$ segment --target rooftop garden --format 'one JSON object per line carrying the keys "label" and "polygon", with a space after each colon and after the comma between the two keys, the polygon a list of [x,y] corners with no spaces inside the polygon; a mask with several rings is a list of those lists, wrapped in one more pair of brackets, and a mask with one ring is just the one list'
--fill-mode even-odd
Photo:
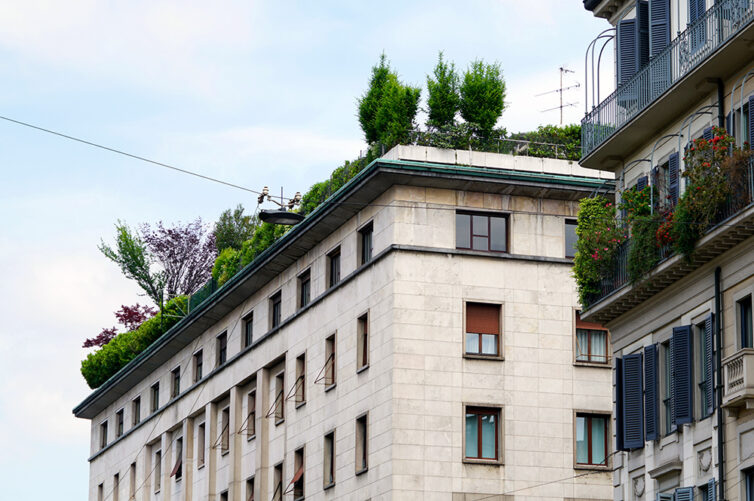
{"label": "rooftop garden", "polygon": [[[81,371],[88,385],[93,389],[100,386],[246,266],[287,232],[291,228],[262,222],[239,206],[225,211],[213,225],[205,226],[200,220],[184,225],[165,226],[160,222],[155,228],[143,224],[134,230],[120,220],[116,225],[115,245],[111,246],[103,242],[99,248],[105,256],[119,266],[125,277],[136,282],[155,306],[123,306],[115,315],[122,328],[105,328],[96,337],[85,340],[84,347],[96,348],[82,362]],[[305,217],[385,151],[399,144],[408,144],[577,160],[580,152],[580,126],[542,126],[534,131],[508,134],[505,128],[496,126],[504,110],[505,84],[499,64],[474,60],[460,76],[452,62],[446,62],[441,52],[432,74],[427,76],[427,120],[423,129],[418,126],[416,118],[420,107],[421,88],[403,84],[383,54],[372,70],[367,89],[358,101],[358,119],[369,148],[364,156],[345,162],[334,170],[327,179],[313,185],[303,196],[297,211]]]}

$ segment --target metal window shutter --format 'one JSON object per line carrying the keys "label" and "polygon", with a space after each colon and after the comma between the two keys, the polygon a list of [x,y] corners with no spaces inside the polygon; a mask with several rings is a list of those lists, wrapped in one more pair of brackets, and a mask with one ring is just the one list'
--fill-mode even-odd
{"label": "metal window shutter", "polygon": [[638,71],[637,38],[637,34],[636,19],[620,21],[618,25],[618,86],[626,82]]}
{"label": "metal window shutter", "polygon": [[749,147],[751,148],[754,143],[754,95],[750,95],[748,99],[748,124],[749,128],[748,133],[748,137]]}
{"label": "metal window shutter", "polygon": [[637,179],[636,188],[640,191],[647,187],[648,183],[648,177],[646,176],[642,176]]}
{"label": "metal window shutter", "polygon": [[667,47],[670,41],[670,0],[651,0],[649,4],[649,42],[650,46],[649,53],[650,58],[654,58]]}
{"label": "metal window shutter", "polygon": [[500,305],[477,303],[466,303],[466,332],[485,334],[500,334]]}
{"label": "metal window shutter", "polygon": [[714,314],[710,313],[705,320],[704,335],[705,333],[705,346],[706,356],[704,361],[704,365],[706,384],[704,395],[707,414],[711,414],[714,409],[714,375],[713,352],[714,318]]}
{"label": "metal window shutter", "polygon": [[636,15],[637,22],[636,26],[637,32],[636,42],[637,46],[638,69],[644,67],[649,61],[649,8],[647,0],[637,0],[636,5]]}
{"label": "metal window shutter", "polygon": [[671,206],[675,206],[677,204],[679,196],[679,155],[677,152],[670,155],[668,167],[668,188],[670,199],[669,201]]}
{"label": "metal window shutter", "polygon": [[707,486],[707,500],[710,501],[715,501],[716,499],[716,483],[714,478],[713,478],[708,481]]}
{"label": "metal window shutter", "polygon": [[673,372],[672,377],[674,420],[675,424],[691,423],[693,419],[693,357],[692,334],[691,326],[673,327],[672,341],[672,360]]}
{"label": "metal window shutter", "polygon": [[713,139],[713,129],[712,127],[708,127],[703,130],[703,138],[707,141],[709,141]]}
{"label": "metal window shutter", "polygon": [[623,404],[624,426],[624,446],[629,449],[641,448],[644,446],[643,409],[643,394],[642,353],[628,355],[623,358]]}
{"label": "metal window shutter", "polygon": [[644,395],[646,440],[656,440],[660,438],[658,418],[658,351],[656,345],[650,345],[645,347],[644,352],[644,370],[645,388]]}
{"label": "metal window shutter", "polygon": [[656,496],[656,501],[673,501],[674,498],[673,494],[663,493],[657,493]]}
{"label": "metal window shutter", "polygon": [[615,425],[616,449],[622,451],[629,450],[625,447],[623,438],[624,434],[623,403],[623,362],[622,358],[615,357],[614,377],[615,379]]}
{"label": "metal window shutter", "polygon": [[694,487],[683,487],[675,489],[675,501],[693,501],[694,495]]}

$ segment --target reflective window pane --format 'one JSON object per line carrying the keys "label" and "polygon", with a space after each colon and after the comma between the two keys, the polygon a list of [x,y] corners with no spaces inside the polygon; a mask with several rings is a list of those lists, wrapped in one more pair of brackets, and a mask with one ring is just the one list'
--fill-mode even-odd
{"label": "reflective window pane", "polygon": [[479,334],[473,333],[466,333],[466,353],[479,354]]}
{"label": "reflective window pane", "polygon": [[607,363],[606,340],[607,335],[605,331],[593,330],[591,333],[591,361],[601,363]]}
{"label": "reflective window pane", "polygon": [[565,257],[574,257],[576,250],[576,243],[577,239],[576,234],[576,223],[573,221],[566,221],[565,226]]}
{"label": "reflective window pane", "polygon": [[488,249],[488,244],[489,240],[488,237],[484,237],[474,236],[473,239],[473,249],[476,250],[481,250],[485,251],[490,249]]}
{"label": "reflective window pane", "polygon": [[507,222],[506,218],[500,217],[494,217],[490,219],[491,234],[490,237],[490,250],[507,252],[507,237],[506,230]]}
{"label": "reflective window pane", "polygon": [[496,424],[495,426],[496,416],[492,415],[481,415],[482,453],[481,457],[485,459],[496,459],[496,436],[495,432]]}
{"label": "reflective window pane", "polygon": [[471,248],[471,243],[470,237],[471,231],[471,216],[466,214],[456,214],[456,244],[457,248]]}
{"label": "reflective window pane", "polygon": [[576,360],[579,361],[588,362],[589,360],[588,348],[589,338],[589,331],[581,329],[577,329],[576,334]]}
{"label": "reflective window pane", "polygon": [[493,334],[482,334],[482,354],[489,355],[498,355],[497,342],[498,336]]}
{"label": "reflective window pane", "polygon": [[576,459],[577,463],[585,464],[588,463],[588,451],[587,428],[587,419],[583,416],[577,416],[576,437]]}
{"label": "reflective window pane", "polygon": [[605,448],[605,442],[606,420],[604,417],[591,416],[591,453],[592,459],[591,463],[596,465],[605,464],[606,453]]}
{"label": "reflective window pane", "polygon": [[474,458],[478,457],[478,443],[477,416],[474,414],[466,414],[466,449],[465,453],[466,457]]}
{"label": "reflective window pane", "polygon": [[489,232],[488,223],[490,218],[486,216],[473,215],[473,234],[477,236],[488,236]]}

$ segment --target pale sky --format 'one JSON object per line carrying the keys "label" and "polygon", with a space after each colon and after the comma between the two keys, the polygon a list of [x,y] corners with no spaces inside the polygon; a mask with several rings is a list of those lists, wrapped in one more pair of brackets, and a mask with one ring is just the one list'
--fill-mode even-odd
{"label": "pale sky", "polygon": [[[608,25],[583,9],[581,0],[414,1],[218,2],[5,0],[0,9],[0,115],[32,123],[255,189],[268,185],[272,191],[303,192],[365,147],[355,114],[357,97],[364,92],[371,68],[383,50],[404,82],[423,87],[440,50],[461,70],[476,57],[501,63],[507,85],[507,108],[499,124],[516,133],[559,121],[558,111],[539,112],[558,105],[557,94],[535,95],[558,88],[561,64],[575,71],[564,82],[581,88],[566,92],[565,102],[578,103],[565,111],[565,123],[578,123],[584,112],[584,53],[590,40]],[[75,419],[70,411],[90,392],[79,372],[83,340],[114,324],[114,310],[145,299],[96,248],[102,237],[110,242],[117,219],[131,223],[201,219],[211,223],[223,210],[241,203],[252,211],[257,203],[252,195],[22,127],[0,120],[0,313],[0,365],[4,369],[0,384],[0,481],[5,499],[86,500],[88,483],[89,421]],[[613,90],[611,45],[603,63],[602,97]]]}

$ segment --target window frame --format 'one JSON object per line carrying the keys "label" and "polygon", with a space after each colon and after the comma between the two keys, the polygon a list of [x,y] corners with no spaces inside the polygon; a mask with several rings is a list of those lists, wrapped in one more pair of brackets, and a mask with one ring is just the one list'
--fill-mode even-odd
{"label": "window frame", "polygon": [[155,481],[155,485],[154,492],[155,494],[160,492],[162,484],[162,453],[161,449],[157,449],[153,454],[153,458],[154,464],[153,469]]}
{"label": "window frame", "polygon": [[[355,455],[355,475],[360,475],[368,471],[369,467],[369,412],[367,411],[357,416],[354,422],[355,426],[354,434],[355,438],[355,445],[354,449]],[[363,431],[361,431],[361,438],[359,427],[361,422],[363,422]],[[359,467],[360,460],[363,460],[363,467]],[[359,453],[361,448],[361,456]]]}
{"label": "window frame", "polygon": [[192,355],[192,359],[193,383],[197,383],[202,380],[203,376],[203,349],[199,349]]}
{"label": "window frame", "polygon": [[[222,408],[220,412],[219,442],[219,447],[221,455],[222,456],[229,454],[230,450],[230,407],[229,405]],[[226,415],[227,417],[227,425],[226,422]]]}
{"label": "window frame", "polygon": [[295,374],[296,378],[294,384],[296,387],[294,390],[294,394],[295,408],[298,409],[307,403],[306,397],[307,395],[306,388],[306,351],[297,356],[295,360],[296,368]]}
{"label": "window frame", "polygon": [[223,366],[227,363],[227,348],[228,334],[227,330],[223,330],[220,334],[216,336],[216,368],[219,368]]}
{"label": "window frame", "polygon": [[269,297],[270,326],[270,330],[273,330],[279,327],[282,323],[282,290],[278,290],[273,294]]}
{"label": "window frame", "polygon": [[160,401],[160,383],[161,382],[157,381],[150,386],[150,409],[151,413],[157,412],[160,408],[159,399]]}
{"label": "window frame", "polygon": [[[325,338],[325,359],[324,376],[325,392],[329,391],[337,386],[337,363],[338,359],[337,350],[337,333],[333,333]],[[330,371],[331,376],[330,378],[331,382],[328,383],[328,363],[330,363],[331,370]],[[327,361],[332,357],[332,363]]]}
{"label": "window frame", "polygon": [[[462,405],[462,424],[463,428],[461,454],[462,452],[462,462],[468,464],[503,465],[504,461],[504,408],[503,404],[478,403],[464,402]],[[477,416],[488,415],[497,415],[495,435],[496,443],[496,459],[476,457],[476,458],[466,456],[466,414],[476,414]],[[477,433],[478,437],[478,449],[481,444],[482,437],[480,433]]]}
{"label": "window frame", "polygon": [[[503,344],[504,340],[504,303],[482,299],[467,298],[463,300],[463,329],[462,348],[463,358],[481,360],[493,360],[500,361],[504,360],[504,348]],[[468,318],[467,307],[469,303],[499,307],[498,320],[497,349],[497,354],[485,354],[481,352],[482,340],[480,333],[469,333],[467,328],[468,324]],[[479,335],[480,353],[467,352],[466,347],[467,343],[466,338],[468,334],[475,334]],[[485,333],[484,335],[495,335],[493,334]]]}
{"label": "window frame", "polygon": [[106,448],[108,444],[108,439],[109,429],[108,420],[106,419],[100,423],[99,428],[99,449],[101,450]]}
{"label": "window frame", "polygon": [[120,437],[124,434],[125,428],[125,417],[124,408],[120,408],[115,414],[116,418],[116,424],[115,428],[116,434],[116,438]]}
{"label": "window frame", "polygon": [[243,344],[242,349],[245,349],[249,347],[253,344],[253,328],[254,312],[249,310],[242,318],[243,330],[242,342]]}
{"label": "window frame", "polygon": [[672,396],[672,346],[670,338],[666,338],[657,342],[660,348],[659,365],[658,375],[660,379],[660,383],[659,387],[660,391],[661,417],[661,436],[663,437],[671,435],[677,431],[678,427],[672,423],[672,407],[673,403]]}
{"label": "window frame", "polygon": [[257,404],[256,393],[256,387],[247,393],[247,407],[246,430],[247,442],[255,438],[256,438],[256,408]]}
{"label": "window frame", "polygon": [[276,405],[275,407],[273,416],[275,420],[275,426],[278,426],[284,423],[286,418],[285,405],[286,401],[285,382],[285,371],[284,369],[275,374],[275,401],[277,400],[277,396],[281,395],[280,405]]}
{"label": "window frame", "polygon": [[141,420],[141,396],[139,395],[131,400],[131,417],[132,427],[134,427],[139,424],[140,424]]}
{"label": "window frame", "polygon": [[327,253],[327,288],[330,289],[334,287],[340,283],[342,278],[342,259],[341,246],[339,245]]}
{"label": "window frame", "polygon": [[[611,358],[611,335],[609,329],[595,323],[582,321],[579,316],[581,312],[579,308],[574,308],[573,313],[573,364],[577,366],[592,367],[612,369]],[[592,337],[590,333],[588,339],[588,348],[587,352],[588,360],[578,360],[579,353],[578,334],[579,330],[586,330],[590,332],[595,331],[605,331],[605,361],[601,362],[592,360],[591,345]]]}
{"label": "window frame", "polygon": [[[573,426],[573,468],[581,470],[604,470],[608,471],[612,469],[611,463],[610,446],[612,435],[611,425],[612,415],[611,411],[601,411],[578,409],[574,409],[572,414]],[[605,419],[604,447],[605,455],[605,464],[577,463],[577,447],[578,417],[588,417],[587,423],[588,437],[587,444],[589,452],[589,456],[591,456],[591,417],[597,417]]]}
{"label": "window frame", "polygon": [[357,318],[357,334],[356,353],[357,357],[356,364],[357,368],[356,372],[360,373],[368,369],[370,365],[370,333],[371,329],[370,324],[370,311],[368,310]]}
{"label": "window frame", "polygon": [[306,308],[311,302],[311,268],[308,268],[300,274],[299,274],[297,278],[298,292],[297,297],[298,305],[298,309]]}
{"label": "window frame", "polygon": [[174,463],[177,467],[175,475],[175,482],[181,481],[183,477],[183,469],[184,465],[183,456],[183,436],[176,438],[173,446],[175,451],[174,458]]}
{"label": "window frame", "polygon": [[[336,430],[333,429],[323,435],[323,490],[327,490],[335,486],[337,481],[336,476],[336,470],[337,466],[336,459]],[[332,481],[328,483],[327,481],[328,463],[332,479]],[[330,441],[330,454],[328,458],[327,444],[328,438]]]}
{"label": "window frame", "polygon": [[179,396],[180,394],[181,367],[179,366],[171,370],[171,400]]}
{"label": "window frame", "polygon": [[201,469],[205,466],[206,458],[206,421],[202,421],[196,424],[196,436],[197,458],[197,469]]}
{"label": "window frame", "polygon": [[[576,235],[577,219],[571,218],[564,218],[564,257],[568,259],[573,259],[577,250],[576,244],[578,240],[578,236]],[[573,226],[575,239],[574,244],[573,255],[568,254],[569,247],[568,246],[568,226]]]}
{"label": "window frame", "polygon": [[374,233],[374,225],[372,220],[363,225],[358,231],[358,247],[359,265],[362,266],[372,261],[374,257],[373,251],[374,249],[374,243],[373,239]]}
{"label": "window frame", "polygon": [[[510,225],[510,212],[484,211],[480,211],[459,209],[455,211],[454,225],[455,233],[455,248],[459,250],[463,250],[481,252],[487,252],[499,254],[511,254]],[[492,250],[490,243],[492,235],[491,218],[500,218],[505,220],[505,250]],[[459,246],[458,237],[458,215],[466,215],[471,216],[469,227],[469,247],[463,247]],[[487,217],[487,235],[475,235],[473,218],[474,216]],[[474,237],[487,238],[487,249],[474,249]]]}
{"label": "window frame", "polygon": [[[754,315],[754,296],[750,293],[746,293],[735,299],[736,315],[736,328],[737,342],[740,349],[750,348],[754,348]],[[745,306],[748,311],[743,310]]]}
{"label": "window frame", "polygon": [[[295,450],[294,451],[294,469],[293,467],[294,476],[291,481],[292,485],[292,492],[294,501],[299,501],[305,499],[305,482],[306,476],[305,445],[303,445]],[[293,482],[293,479],[300,468],[302,468],[302,474],[297,482]],[[300,490],[300,492],[296,491]]]}

